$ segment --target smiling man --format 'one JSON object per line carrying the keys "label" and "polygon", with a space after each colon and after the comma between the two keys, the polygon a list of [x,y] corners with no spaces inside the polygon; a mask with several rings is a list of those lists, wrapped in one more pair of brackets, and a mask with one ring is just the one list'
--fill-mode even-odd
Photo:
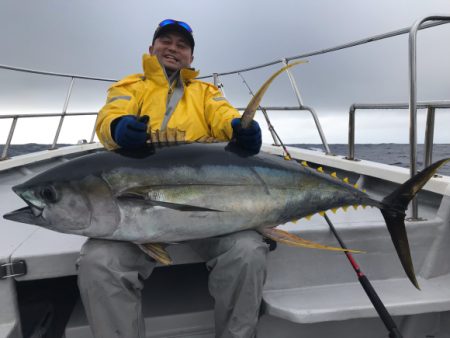
{"label": "smiling man", "polygon": [[187,30],[188,28],[178,25],[167,25],[163,26],[159,26],[155,32],[152,44],[149,49],[151,55],[156,55],[159,61],[164,67],[168,76],[170,76],[174,73],[183,68],[189,68],[194,58],[193,55],[193,51],[195,44],[192,34]]}
{"label": "smiling man", "polygon": [[[161,22],[156,29],[148,54],[143,55],[144,73],[129,76],[116,83],[110,88],[106,104],[99,113],[96,128],[99,139],[107,149],[121,148],[125,151],[145,146],[149,136],[157,135],[156,142],[185,141],[234,140],[235,144],[251,154],[257,153],[261,146],[261,131],[255,120],[247,130],[240,127],[240,115],[214,85],[194,79],[199,73],[191,68],[195,43],[191,27],[183,22],[169,19]],[[134,243],[94,239],[89,239],[81,250],[78,266],[78,279],[81,296],[94,337],[145,337],[144,321],[141,312],[141,291],[143,287],[143,280],[149,277],[156,263]],[[190,245],[206,262],[209,272],[209,290],[215,301],[215,325],[216,337],[227,338],[251,338],[255,336],[266,271],[266,259],[268,248],[261,235],[254,231],[243,231],[229,235],[195,241]]]}
{"label": "smiling man", "polygon": [[110,89],[106,104],[99,113],[96,129],[99,139],[108,149],[123,148],[129,149],[143,146],[147,139],[147,134],[158,132],[159,136],[176,134],[185,141],[201,141],[211,139],[227,141],[234,137],[238,146],[257,154],[261,146],[261,131],[256,121],[247,129],[240,128],[239,112],[224,98],[219,90],[211,84],[197,80],[198,72],[190,68],[195,44],[191,28],[185,23],[169,19],[162,21],[154,33],[153,42],[149,49],[150,54],[143,55],[143,64],[144,74],[131,75],[114,84]]}

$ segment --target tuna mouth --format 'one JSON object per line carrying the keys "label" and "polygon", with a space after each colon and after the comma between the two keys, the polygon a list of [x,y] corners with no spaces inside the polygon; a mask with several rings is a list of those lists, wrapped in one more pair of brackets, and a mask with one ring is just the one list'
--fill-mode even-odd
{"label": "tuna mouth", "polygon": [[9,220],[17,222],[35,225],[45,226],[48,224],[42,216],[42,210],[37,208],[30,207],[29,205],[25,207],[21,208],[3,215],[3,218]]}

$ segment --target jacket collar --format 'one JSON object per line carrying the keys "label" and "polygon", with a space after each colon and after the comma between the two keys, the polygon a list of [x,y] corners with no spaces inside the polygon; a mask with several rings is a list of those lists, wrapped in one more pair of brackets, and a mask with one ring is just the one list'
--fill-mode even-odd
{"label": "jacket collar", "polygon": [[[151,79],[159,83],[168,84],[168,79],[166,74],[163,68],[159,62],[156,56],[148,54],[144,54],[142,59],[143,65],[144,74],[147,79]],[[200,73],[194,69],[188,68],[184,68],[180,70],[181,79],[185,84],[196,78]]]}

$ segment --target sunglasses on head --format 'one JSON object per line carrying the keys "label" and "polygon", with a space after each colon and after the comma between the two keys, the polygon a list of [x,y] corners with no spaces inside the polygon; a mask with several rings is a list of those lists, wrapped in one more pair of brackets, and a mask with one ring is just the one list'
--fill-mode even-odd
{"label": "sunglasses on head", "polygon": [[159,23],[159,27],[163,27],[172,24],[174,24],[184,28],[185,29],[190,33],[193,33],[192,29],[188,24],[184,22],[171,19],[166,19]]}

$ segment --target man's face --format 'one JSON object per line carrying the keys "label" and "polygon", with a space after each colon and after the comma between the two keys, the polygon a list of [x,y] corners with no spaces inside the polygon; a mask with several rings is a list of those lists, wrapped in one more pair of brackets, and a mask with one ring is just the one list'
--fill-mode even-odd
{"label": "man's face", "polygon": [[166,69],[167,73],[172,73],[181,69],[182,68],[190,67],[193,60],[192,49],[187,39],[181,34],[177,32],[167,32],[156,39],[149,50],[151,55],[156,55],[159,61]]}

